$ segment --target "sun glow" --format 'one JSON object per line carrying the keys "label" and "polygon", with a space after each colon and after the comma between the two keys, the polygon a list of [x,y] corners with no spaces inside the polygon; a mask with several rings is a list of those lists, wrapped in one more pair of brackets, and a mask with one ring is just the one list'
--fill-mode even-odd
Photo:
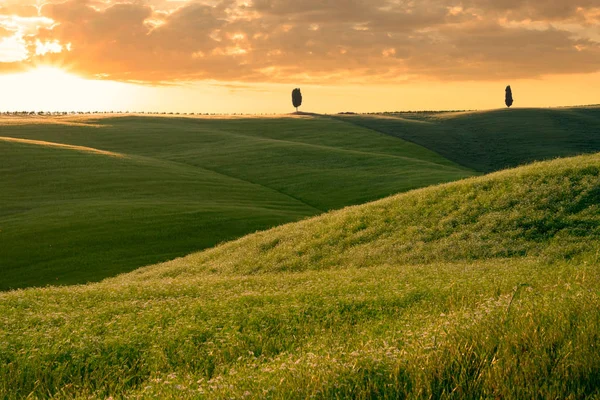
{"label": "sun glow", "polygon": [[85,79],[53,66],[40,66],[25,72],[8,75],[0,75],[0,86],[5,95],[0,98],[0,110],[15,111],[110,111],[109,107],[114,106],[128,107],[133,105],[137,99],[135,86],[117,82]]}
{"label": "sun glow", "polygon": [[37,88],[42,88],[46,89],[51,88],[59,88],[63,89],[80,84],[83,79],[68,73],[59,68],[47,66],[42,66],[19,75],[26,81]]}
{"label": "sun glow", "polygon": [[[144,85],[103,80],[86,79],[71,73],[67,69],[48,66],[41,66],[23,73],[0,75],[0,111],[38,112],[61,111],[103,112],[107,111],[209,113],[290,113],[291,104],[289,100],[290,86],[286,84],[250,84],[241,82],[226,84],[217,81],[191,82],[169,85]],[[368,85],[339,85],[335,86],[301,85],[305,96],[303,107],[311,112],[332,113],[343,111],[370,112],[380,111],[446,109],[484,109],[504,107],[504,88],[507,82],[417,82],[394,86]],[[516,80],[510,82],[515,90],[515,99],[519,107],[542,107],[564,105],[596,104],[600,88],[600,73],[582,76],[550,76],[540,80]],[[459,99],[454,95],[458,92],[465,94]]]}

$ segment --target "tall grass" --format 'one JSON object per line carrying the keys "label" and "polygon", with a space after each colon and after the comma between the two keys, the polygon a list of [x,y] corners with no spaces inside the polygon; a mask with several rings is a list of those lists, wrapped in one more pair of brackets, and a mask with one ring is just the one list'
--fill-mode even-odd
{"label": "tall grass", "polygon": [[598,223],[600,154],[548,162],[401,195],[255,234],[210,250],[90,285],[22,290],[0,294],[0,397],[113,398],[481,398],[593,398],[600,395],[600,289]]}

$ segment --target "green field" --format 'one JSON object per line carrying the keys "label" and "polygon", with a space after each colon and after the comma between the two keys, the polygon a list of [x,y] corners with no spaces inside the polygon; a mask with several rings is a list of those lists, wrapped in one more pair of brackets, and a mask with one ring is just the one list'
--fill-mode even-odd
{"label": "green field", "polygon": [[476,173],[418,145],[326,117],[218,119],[145,117],[139,116],[105,118],[69,117],[0,118],[0,290],[33,286],[70,284],[96,281],[146,265],[175,258],[246,234],[349,205],[362,203],[412,189],[471,176]]}
{"label": "green field", "polygon": [[598,398],[600,394],[600,165],[600,154],[551,161],[414,191],[261,232],[189,256],[88,285],[20,290],[0,293],[0,398],[220,398],[292,399],[319,398],[393,399],[402,398]]}
{"label": "green field", "polygon": [[435,113],[395,113],[373,116],[367,115],[338,117],[344,121],[349,122],[421,145],[459,164],[481,172],[490,172],[531,162],[600,151],[600,107],[576,107],[570,108],[535,109],[505,109],[481,112]]}
{"label": "green field", "polygon": [[108,117],[65,117],[1,118],[0,125],[0,290],[35,286],[72,284],[96,281],[143,266],[179,257],[263,229],[410,190],[538,160],[600,151],[600,107],[555,109],[517,109],[462,113],[400,113],[381,116],[320,116],[218,119],[135,116]]}

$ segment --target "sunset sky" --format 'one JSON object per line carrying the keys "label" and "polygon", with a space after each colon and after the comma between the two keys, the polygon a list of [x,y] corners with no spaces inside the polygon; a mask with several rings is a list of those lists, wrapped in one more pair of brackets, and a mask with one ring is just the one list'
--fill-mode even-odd
{"label": "sunset sky", "polygon": [[198,1],[158,0],[0,0],[0,110],[101,110],[274,113],[291,112],[291,90],[300,86],[305,99],[301,110],[318,112],[441,109],[484,109],[502,107],[505,85],[512,85],[516,107],[600,104],[600,0],[202,0]]}

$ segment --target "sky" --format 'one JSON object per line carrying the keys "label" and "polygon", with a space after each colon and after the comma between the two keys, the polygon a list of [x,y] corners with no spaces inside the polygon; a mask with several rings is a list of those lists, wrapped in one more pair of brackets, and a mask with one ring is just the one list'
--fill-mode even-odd
{"label": "sky", "polygon": [[483,109],[503,107],[505,85],[512,85],[515,106],[535,107],[600,104],[600,0],[117,0],[0,0],[0,110],[98,110],[233,113],[291,113],[291,90],[300,86],[304,100],[301,110],[328,113],[345,111],[366,112],[406,110]]}

